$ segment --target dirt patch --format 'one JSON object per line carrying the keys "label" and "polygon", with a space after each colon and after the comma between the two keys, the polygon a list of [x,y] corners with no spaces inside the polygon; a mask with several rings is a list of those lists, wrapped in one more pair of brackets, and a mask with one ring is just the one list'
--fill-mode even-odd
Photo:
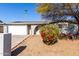
{"label": "dirt patch", "polygon": [[[15,51],[17,49],[18,52],[18,48],[22,46],[27,46],[24,50],[23,48],[23,52],[22,50],[18,55],[19,56],[78,56],[79,54],[79,40],[72,40],[74,41],[70,40],[59,40],[56,44],[49,46],[43,43],[42,40],[41,36],[30,36],[30,38],[29,38],[17,47],[16,46]],[[16,54],[16,53],[15,52],[15,54]]]}

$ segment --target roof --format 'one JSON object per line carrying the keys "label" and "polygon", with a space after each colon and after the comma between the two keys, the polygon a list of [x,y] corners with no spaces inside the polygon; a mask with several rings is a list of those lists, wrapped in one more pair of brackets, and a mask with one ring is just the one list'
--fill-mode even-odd
{"label": "roof", "polygon": [[[77,24],[77,22],[75,22],[68,20],[70,21],[66,20],[57,20],[55,21],[48,20],[44,21],[16,21],[8,23],[4,23],[0,24],[1,25],[38,25],[42,24],[40,25],[47,24],[58,23],[62,22],[66,22],[70,23]],[[1,22],[2,22],[2,21],[1,20]]]}
{"label": "roof", "polygon": [[67,20],[56,20],[50,23],[55,23],[66,22],[70,23],[77,24],[77,21]]}
{"label": "roof", "polygon": [[15,21],[13,22],[10,23],[21,24],[48,24],[52,21]]}

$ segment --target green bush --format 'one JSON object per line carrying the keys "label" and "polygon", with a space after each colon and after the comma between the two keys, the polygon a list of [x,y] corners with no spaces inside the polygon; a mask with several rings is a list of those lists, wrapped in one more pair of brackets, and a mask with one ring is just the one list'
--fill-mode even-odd
{"label": "green bush", "polygon": [[40,28],[40,33],[43,39],[43,42],[49,45],[52,43],[52,44],[55,43],[55,40],[56,42],[59,35],[59,29],[57,25],[51,24],[47,24],[49,25],[45,25]]}

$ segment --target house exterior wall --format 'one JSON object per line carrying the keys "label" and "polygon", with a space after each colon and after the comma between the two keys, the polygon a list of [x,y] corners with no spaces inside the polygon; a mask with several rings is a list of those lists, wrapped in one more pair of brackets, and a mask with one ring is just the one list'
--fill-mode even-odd
{"label": "house exterior wall", "polygon": [[[13,25],[15,26],[8,26],[8,33],[12,33],[12,35],[29,35],[27,34],[32,35],[34,35],[34,34],[35,29],[37,25],[29,25],[31,26],[27,25],[22,25],[24,26],[18,25],[19,26]],[[40,35],[39,34],[39,30],[35,32],[37,33],[35,35]]]}
{"label": "house exterior wall", "polygon": [[32,36],[33,35],[39,35],[39,28],[37,31],[36,28],[38,25],[31,25]]}
{"label": "house exterior wall", "polygon": [[36,33],[36,35],[40,35],[40,31],[38,30]]}
{"label": "house exterior wall", "polygon": [[[71,32],[73,34],[77,33],[78,29],[78,25],[76,24],[63,23],[58,23],[57,25],[59,26],[61,34],[62,33],[67,34]],[[75,28],[71,28],[70,30],[71,25]]]}
{"label": "house exterior wall", "polygon": [[[39,35],[40,34],[39,31],[39,27],[38,29],[39,25],[8,25],[8,28],[5,27],[7,26],[4,26],[4,30],[5,29],[8,29],[8,33],[12,33],[12,35],[29,35],[27,34],[32,35]],[[68,32],[68,25],[69,27],[68,23],[56,23],[58,26],[60,24],[61,29],[60,27],[60,32],[63,33],[67,34]],[[74,27],[74,32],[78,32],[77,31],[78,26],[75,24],[73,24],[75,28]],[[6,32],[6,31],[7,30],[3,31]]]}

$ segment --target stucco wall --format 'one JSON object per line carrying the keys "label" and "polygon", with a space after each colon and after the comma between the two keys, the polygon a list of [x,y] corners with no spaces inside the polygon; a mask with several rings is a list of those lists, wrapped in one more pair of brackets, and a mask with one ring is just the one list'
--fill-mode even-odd
{"label": "stucco wall", "polygon": [[36,35],[40,35],[39,30],[36,32]]}

